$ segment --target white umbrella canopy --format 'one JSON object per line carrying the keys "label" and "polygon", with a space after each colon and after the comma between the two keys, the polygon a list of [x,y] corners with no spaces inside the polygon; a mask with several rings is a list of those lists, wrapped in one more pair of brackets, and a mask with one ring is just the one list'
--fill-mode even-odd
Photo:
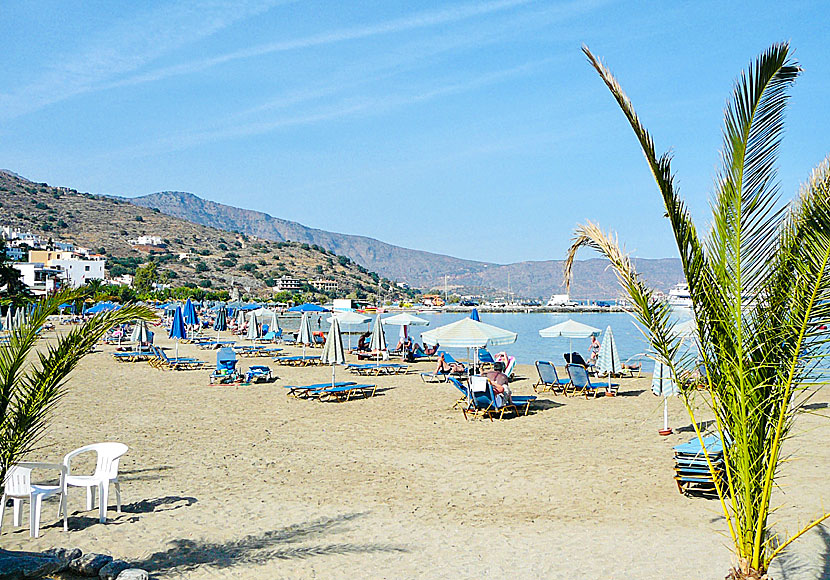
{"label": "white umbrella canopy", "polygon": [[279,319],[276,311],[272,311],[272,316],[270,320],[269,327],[269,331],[277,333],[280,331]]}
{"label": "white umbrella canopy", "polygon": [[383,324],[388,324],[402,326],[410,326],[414,325],[419,326],[429,326],[429,321],[409,313],[402,313],[383,319]]}
{"label": "white umbrella canopy", "polygon": [[371,335],[369,348],[377,353],[377,362],[379,365],[380,356],[380,352],[387,350],[387,346],[384,332],[382,319],[379,313],[376,318],[373,330]]}
{"label": "white umbrella canopy", "polygon": [[[327,319],[329,323],[333,323],[334,320],[337,320],[341,326],[359,326],[371,322],[371,317],[352,311],[336,311],[333,315]],[[351,350],[351,334],[348,335],[349,345],[349,350]]]}
{"label": "white umbrella canopy", "polygon": [[131,342],[142,344],[143,343],[153,343],[153,336],[148,327],[146,321],[142,320],[139,320],[134,327],[131,336]]}
{"label": "white umbrella canopy", "polygon": [[596,369],[599,374],[603,374],[607,372],[609,376],[613,373],[621,373],[622,366],[617,349],[616,343],[610,326],[608,326],[605,331],[596,363]]}
{"label": "white umbrella canopy", "polygon": [[303,357],[305,357],[305,353],[306,345],[313,344],[313,336],[307,312],[303,312],[301,319],[297,340],[299,342],[303,345]]}
{"label": "white umbrella canopy", "polygon": [[238,310],[235,318],[237,323],[238,328],[242,328],[245,324],[246,322],[246,318],[245,311],[241,310]]}
{"label": "white umbrella canopy", "polygon": [[7,308],[4,324],[4,329],[10,332],[13,328],[14,324],[13,317],[13,308],[10,304]]}
{"label": "white umbrella canopy", "polygon": [[515,343],[518,337],[517,333],[499,328],[467,317],[453,323],[422,333],[421,338],[424,343],[430,345],[439,344],[444,347],[453,348],[484,348],[490,345],[496,346]]}
{"label": "white umbrella canopy", "polygon": [[342,337],[338,320],[334,316],[326,340],[321,358],[321,363],[331,365],[332,369],[332,388],[335,384],[335,367],[336,365],[345,363],[345,354],[342,342]]}
{"label": "white umbrella canopy", "polygon": [[601,332],[600,329],[568,319],[561,323],[546,328],[539,331],[540,337],[551,338],[569,338],[569,352],[573,352],[572,345],[572,339],[585,339],[594,336],[599,336]]}
{"label": "white umbrella canopy", "polygon": [[261,332],[261,325],[257,321],[256,316],[251,316],[249,320],[248,330],[246,335],[246,339],[254,341],[262,337]]}

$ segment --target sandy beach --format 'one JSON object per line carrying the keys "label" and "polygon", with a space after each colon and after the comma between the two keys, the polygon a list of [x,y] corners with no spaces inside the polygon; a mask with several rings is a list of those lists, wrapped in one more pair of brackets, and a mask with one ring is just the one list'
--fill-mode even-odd
{"label": "sandy beach", "polygon": [[[278,378],[274,383],[245,386],[210,386],[207,371],[159,371],[144,363],[118,363],[107,345],[87,357],[73,374],[34,460],[60,461],[65,453],[88,443],[111,440],[126,443],[131,450],[120,462],[124,512],[116,515],[113,495],[107,525],[98,523],[97,512],[84,511],[84,491],[75,487],[70,494],[69,533],[64,533],[56,517],[57,503],[45,505],[40,539],[30,539],[26,527],[14,529],[7,514],[1,542],[6,549],[40,550],[55,546],[75,546],[125,559],[161,578],[617,578],[622,579],[723,578],[731,562],[728,533],[717,500],[684,497],[672,479],[672,446],[694,436],[681,401],[669,400],[673,436],[661,437],[662,401],[649,392],[650,379],[623,379],[619,397],[590,400],[544,394],[530,415],[501,421],[468,421],[452,406],[458,393],[448,384],[423,384],[417,373],[377,378],[378,396],[338,404],[288,398],[282,385],[327,381],[331,376],[330,367],[283,368],[267,359],[242,359],[241,366],[269,364]],[[797,423],[796,436],[786,444],[790,458],[772,504],[781,506],[773,519],[790,532],[829,503],[830,423],[823,417],[805,414]],[[809,534],[770,570],[775,580],[830,578],[830,526]],[[536,369],[520,364],[513,392],[531,395]],[[213,362],[216,353],[182,344],[179,353]],[[826,413],[830,397],[825,390],[814,397],[810,409]],[[433,363],[418,363],[412,370],[431,370]]]}

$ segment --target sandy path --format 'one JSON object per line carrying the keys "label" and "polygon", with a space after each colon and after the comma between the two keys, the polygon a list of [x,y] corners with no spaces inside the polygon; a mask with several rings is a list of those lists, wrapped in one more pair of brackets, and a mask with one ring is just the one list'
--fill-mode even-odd
{"label": "sandy path", "polygon": [[[621,397],[590,400],[543,395],[543,408],[526,417],[498,422],[466,421],[452,406],[457,392],[447,384],[424,385],[416,374],[377,379],[382,391],[378,397],[338,404],[287,399],[281,385],[329,380],[330,369],[272,367],[280,377],[274,385],[208,386],[208,371],[163,372],[142,364],[116,363],[107,346],[101,352],[88,356],[76,372],[35,458],[56,461],[73,448],[95,441],[117,440],[130,446],[121,468],[125,511],[102,526],[94,513],[84,511],[83,490],[74,489],[70,502],[70,534],[64,534],[54,519],[54,505],[45,507],[42,538],[30,540],[25,529],[13,530],[8,519],[1,539],[5,548],[32,549],[69,545],[137,561],[160,577],[296,578],[509,577],[522,578],[723,578],[730,562],[726,532],[717,501],[680,496],[672,479],[672,446],[693,436],[679,401],[670,401],[670,416],[680,433],[664,439],[655,434],[662,421],[660,400],[650,395],[648,379],[624,381]],[[821,510],[821,500],[829,501],[830,421],[806,415],[788,449],[798,459],[785,466],[784,493],[777,494],[778,518],[790,529]],[[830,532],[821,530],[799,544],[775,578],[829,578]],[[179,354],[211,360],[215,354],[182,344]],[[531,379],[513,382],[517,393],[532,394]],[[820,392],[812,405],[824,409],[830,397]],[[520,366],[519,373],[531,377],[533,366]]]}

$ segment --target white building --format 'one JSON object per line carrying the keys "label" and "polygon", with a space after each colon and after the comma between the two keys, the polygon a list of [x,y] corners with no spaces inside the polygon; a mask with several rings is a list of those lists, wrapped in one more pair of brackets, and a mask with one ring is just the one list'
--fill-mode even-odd
{"label": "white building", "polygon": [[276,292],[285,291],[296,291],[300,290],[303,286],[303,282],[301,280],[287,276],[284,276],[276,281],[275,290]]}
{"label": "white building", "polygon": [[77,288],[84,285],[88,281],[97,279],[102,281],[105,277],[105,266],[106,260],[100,255],[83,256],[74,252],[39,250],[31,250],[29,254],[30,263],[42,263],[51,268],[56,268],[60,270],[66,286]]}
{"label": "white building", "polygon": [[116,277],[111,278],[110,282],[114,284],[125,286],[132,286],[133,281],[135,277],[129,274],[123,274]]}
{"label": "white building", "polygon": [[60,281],[62,272],[56,268],[50,268],[42,263],[22,262],[18,262],[11,265],[21,272],[21,277],[23,282],[35,296],[44,296],[52,293],[60,287]]}
{"label": "white building", "polygon": [[164,247],[165,245],[162,238],[158,236],[146,235],[136,237],[138,238],[127,241],[131,245]]}

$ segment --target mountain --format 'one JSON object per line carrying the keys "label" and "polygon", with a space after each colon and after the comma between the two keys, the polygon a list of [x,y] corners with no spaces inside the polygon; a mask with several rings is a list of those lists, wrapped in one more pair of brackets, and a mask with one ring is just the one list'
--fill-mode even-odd
{"label": "mountain", "polygon": [[308,227],[298,223],[274,217],[262,212],[234,207],[203,199],[191,193],[166,191],[129,199],[133,204],[157,209],[166,214],[197,223],[229,231],[236,231],[275,241],[289,241],[316,244],[341,255],[347,256],[357,263],[388,278],[418,286],[428,285],[448,272],[461,274],[476,272],[487,266],[484,262],[465,260],[418,250],[413,250],[389,244],[368,237],[335,233]]}
{"label": "mountain", "polygon": [[[336,281],[339,296],[354,292],[361,296],[376,293],[377,275],[350,261],[320,247],[298,242],[289,243],[258,239],[252,235],[239,235],[165,214],[160,211],[131,204],[124,199],[81,193],[73,189],[32,182],[9,171],[0,170],[0,225],[38,234],[41,238],[70,242],[106,255],[109,274],[132,273],[137,265],[152,259],[170,276],[172,285],[195,284],[204,288],[227,289],[234,283],[255,294],[266,295],[271,292],[265,282],[285,275],[303,280],[319,278]],[[162,238],[164,248],[135,247],[127,241],[144,235]]]}
{"label": "mountain", "polygon": [[[507,290],[509,274],[511,291],[517,296],[532,297],[547,297],[554,293],[564,293],[562,282],[562,260],[524,262],[502,265],[456,258],[449,256],[400,247],[367,237],[328,232],[272,216],[262,212],[234,207],[203,199],[190,193],[166,191],[129,199],[134,204],[157,209],[166,214],[228,231],[237,231],[267,239],[281,241],[289,240],[317,245],[343,255],[387,278],[426,288],[443,288],[445,274],[449,285],[469,291],[482,290]],[[574,272],[575,276],[571,293],[574,298],[605,298],[619,296],[620,288],[606,260],[590,259],[577,262]],[[634,262],[646,280],[659,290],[666,291],[683,279],[679,259],[639,259]]]}

